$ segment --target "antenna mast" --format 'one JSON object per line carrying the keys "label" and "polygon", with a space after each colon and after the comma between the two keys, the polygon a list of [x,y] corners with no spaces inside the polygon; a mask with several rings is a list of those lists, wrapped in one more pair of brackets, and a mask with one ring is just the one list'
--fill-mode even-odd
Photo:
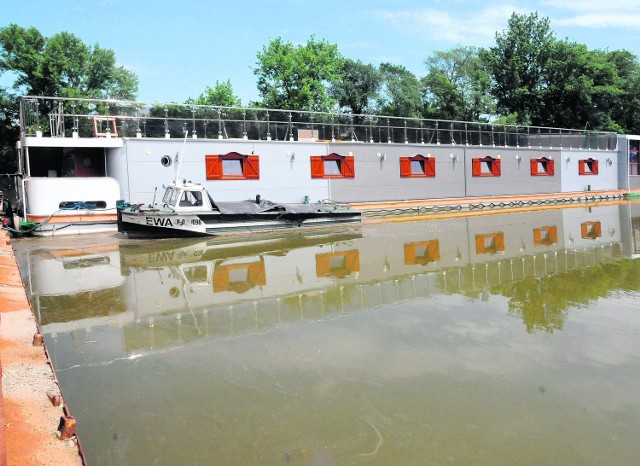
{"label": "antenna mast", "polygon": [[185,130],[185,134],[183,143],[182,152],[177,155],[178,160],[177,163],[177,167],[175,180],[175,184],[178,185],[180,172],[181,167],[185,152],[186,142],[188,134],[188,130]]}

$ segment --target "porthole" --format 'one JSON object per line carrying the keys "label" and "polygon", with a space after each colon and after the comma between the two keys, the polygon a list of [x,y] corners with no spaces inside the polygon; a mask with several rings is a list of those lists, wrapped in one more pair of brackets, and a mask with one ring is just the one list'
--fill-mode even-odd
{"label": "porthole", "polygon": [[172,162],[172,160],[171,156],[167,155],[165,155],[161,157],[161,163],[164,167],[168,167],[171,166]]}

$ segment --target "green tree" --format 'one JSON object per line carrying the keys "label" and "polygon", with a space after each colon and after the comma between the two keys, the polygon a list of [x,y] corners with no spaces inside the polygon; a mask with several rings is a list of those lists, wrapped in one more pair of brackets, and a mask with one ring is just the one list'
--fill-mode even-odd
{"label": "green tree", "polygon": [[234,94],[232,85],[230,79],[225,82],[216,82],[214,86],[206,86],[204,92],[200,94],[200,96],[195,99],[189,99],[185,102],[200,105],[224,106],[231,107],[237,107],[241,106],[241,99]]}
{"label": "green tree", "polygon": [[421,118],[423,114],[423,106],[420,82],[415,75],[403,66],[386,63],[382,63],[379,68],[382,79],[381,91],[379,97],[378,112],[384,115],[411,118]]}
{"label": "green tree", "polygon": [[571,127],[586,127],[598,129],[615,129],[615,125],[611,119],[612,111],[623,91],[618,87],[622,84],[615,65],[608,57],[608,53],[600,51],[590,51],[585,45],[566,41],[558,41],[553,44],[545,72],[546,85],[539,114],[539,124],[548,126]]}
{"label": "green tree", "polygon": [[381,85],[381,75],[373,65],[363,63],[359,60],[355,61],[350,59],[345,59],[342,64],[342,68],[341,72],[342,78],[340,81],[334,82],[331,91],[332,97],[337,101],[340,108],[350,113],[358,115],[372,112],[375,99],[378,91]]}
{"label": "green tree", "polygon": [[16,153],[14,144],[19,138],[18,113],[18,107],[17,100],[7,92],[4,88],[0,87],[0,174],[5,173],[14,173],[17,169]]}
{"label": "green tree", "polygon": [[46,39],[36,28],[24,28],[15,24],[0,29],[0,71],[14,73],[16,77],[12,88],[19,93],[33,95],[125,99],[135,99],[138,87],[138,80],[135,74],[125,68],[116,66],[114,51],[102,48],[97,44],[89,47],[73,34],[66,32],[57,33]]}
{"label": "green tree", "polygon": [[445,51],[438,51],[425,60],[427,75],[421,80],[423,87],[424,98],[428,106],[431,116],[446,119],[473,121],[479,121],[486,118],[494,112],[492,99],[490,93],[490,79],[479,56],[479,49],[475,47],[458,47]]}
{"label": "green tree", "polygon": [[613,64],[617,72],[617,86],[621,91],[615,100],[611,105],[610,109],[611,119],[619,125],[622,132],[634,134],[640,134],[640,65],[637,56],[626,50],[617,50],[605,53],[609,63]]}
{"label": "green tree", "polygon": [[492,93],[496,100],[498,114],[502,115],[517,114],[521,124],[540,124],[541,120],[540,112],[547,83],[545,75],[555,41],[548,18],[539,18],[537,13],[522,15],[513,13],[508,22],[508,29],[501,33],[496,33],[496,45],[486,50],[482,50],[480,55],[492,79]]}
{"label": "green tree", "polygon": [[[25,95],[126,99],[131,100],[135,99],[138,87],[138,79],[136,75],[123,67],[117,67],[114,52],[96,45],[89,47],[73,34],[66,32],[57,33],[48,38],[43,36],[35,27],[24,28],[15,24],[11,24],[0,29],[0,73],[13,77],[12,93],[6,89],[1,89],[0,118],[2,122],[0,144],[0,172],[15,170],[14,142],[19,138],[18,105],[17,95]],[[49,109],[42,105],[40,111],[45,114]]]}
{"label": "green tree", "polygon": [[257,53],[257,67],[253,69],[257,79],[257,87],[262,98],[260,105],[269,108],[298,110],[329,111],[335,109],[336,101],[328,94],[331,84],[341,79],[342,59],[337,46],[312,36],[304,45],[295,45],[278,37],[265,46],[262,51]]}

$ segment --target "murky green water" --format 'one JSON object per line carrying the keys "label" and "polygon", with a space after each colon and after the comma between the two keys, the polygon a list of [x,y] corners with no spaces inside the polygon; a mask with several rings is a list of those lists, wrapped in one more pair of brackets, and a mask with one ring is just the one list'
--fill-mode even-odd
{"label": "murky green water", "polygon": [[635,464],[640,456],[640,305],[640,205],[625,204],[432,221],[373,224],[354,229],[230,243],[202,240],[136,242],[112,236],[18,240],[19,261],[66,400],[77,421],[80,438],[89,464],[235,464]]}

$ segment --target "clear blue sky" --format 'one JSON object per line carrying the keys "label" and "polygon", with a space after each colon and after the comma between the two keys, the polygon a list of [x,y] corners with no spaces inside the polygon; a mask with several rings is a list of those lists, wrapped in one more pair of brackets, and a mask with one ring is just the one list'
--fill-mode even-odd
{"label": "clear blue sky", "polygon": [[425,74],[424,59],[437,50],[444,50],[460,45],[493,46],[496,31],[503,31],[512,12],[527,13],[538,11],[539,16],[548,17],[557,36],[585,44],[592,49],[626,49],[640,57],[640,0],[533,0],[479,1],[447,0],[422,1],[418,0],[254,0],[221,1],[217,0],[153,1],[127,0],[47,0],[0,0],[0,27],[12,22],[24,27],[35,26],[45,37],[64,30],[73,33],[85,42],[114,50],[118,63],[135,72],[140,79],[138,100],[148,102],[182,102],[190,97],[196,97],[209,85],[230,79],[235,92],[245,104],[258,98],[253,71],[257,52],[272,39],[279,37],[294,43],[303,43],[312,35],[336,44],[344,56],[377,65],[385,61],[403,65],[418,75]]}

